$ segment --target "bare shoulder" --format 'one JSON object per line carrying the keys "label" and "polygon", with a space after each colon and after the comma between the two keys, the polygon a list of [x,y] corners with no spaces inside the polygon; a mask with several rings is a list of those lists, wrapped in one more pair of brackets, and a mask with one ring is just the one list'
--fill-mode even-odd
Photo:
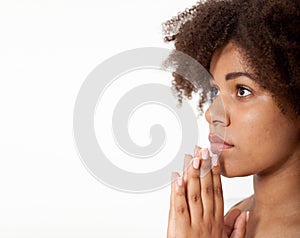
{"label": "bare shoulder", "polygon": [[242,200],[230,208],[228,212],[228,214],[231,210],[238,209],[241,211],[246,211],[250,209],[252,203],[253,197],[253,195],[250,196]]}

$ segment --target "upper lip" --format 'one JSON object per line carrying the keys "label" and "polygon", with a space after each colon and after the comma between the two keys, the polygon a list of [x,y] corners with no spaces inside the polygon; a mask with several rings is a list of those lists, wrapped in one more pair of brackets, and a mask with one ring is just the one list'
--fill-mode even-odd
{"label": "upper lip", "polygon": [[233,145],[225,141],[225,140],[218,136],[214,134],[209,134],[209,139],[210,143],[218,144],[222,144],[226,145],[233,146]]}

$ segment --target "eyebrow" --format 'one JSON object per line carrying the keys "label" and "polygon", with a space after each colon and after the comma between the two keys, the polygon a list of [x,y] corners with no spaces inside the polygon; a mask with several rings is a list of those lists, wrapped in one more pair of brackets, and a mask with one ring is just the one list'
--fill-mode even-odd
{"label": "eyebrow", "polygon": [[253,79],[249,73],[243,72],[234,72],[226,74],[225,78],[226,80],[230,80],[235,79],[242,76],[248,77],[249,79],[253,80]]}

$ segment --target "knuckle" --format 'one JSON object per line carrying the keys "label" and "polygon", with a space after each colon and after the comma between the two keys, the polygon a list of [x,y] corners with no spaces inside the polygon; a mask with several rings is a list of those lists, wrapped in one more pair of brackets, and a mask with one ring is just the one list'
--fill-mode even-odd
{"label": "knuckle", "polygon": [[221,224],[216,224],[212,232],[214,235],[214,237],[222,237],[223,231],[223,226],[219,225]]}
{"label": "knuckle", "polygon": [[199,180],[200,176],[199,177],[199,172],[195,171],[194,171],[190,173],[189,174],[190,179],[197,180]]}
{"label": "knuckle", "polygon": [[204,219],[204,223],[203,221],[201,229],[202,234],[205,234],[204,237],[224,237],[222,236],[223,232],[223,224],[216,221],[211,217],[207,217]]}
{"label": "knuckle", "polygon": [[222,187],[220,186],[216,186],[214,189],[214,194],[219,197],[222,197],[223,195]]}
{"label": "knuckle", "polygon": [[192,203],[197,203],[201,201],[201,197],[200,194],[191,194],[190,197],[190,201],[194,202]]}
{"label": "knuckle", "polygon": [[213,167],[212,169],[213,175],[215,175],[219,176],[221,174],[220,167]]}
{"label": "knuckle", "polygon": [[179,214],[184,214],[186,212],[187,208],[186,206],[182,205],[178,205],[176,208],[176,213]]}
{"label": "knuckle", "polygon": [[209,185],[205,187],[204,190],[207,196],[208,195],[212,195],[213,193],[213,189],[212,185]]}

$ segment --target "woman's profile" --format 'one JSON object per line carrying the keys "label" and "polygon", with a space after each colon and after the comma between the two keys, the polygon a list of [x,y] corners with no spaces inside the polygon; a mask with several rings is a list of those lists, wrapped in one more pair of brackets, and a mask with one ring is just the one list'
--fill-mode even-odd
{"label": "woman's profile", "polygon": [[[193,57],[209,71],[213,78],[211,85],[212,104],[205,113],[210,129],[211,150],[220,156],[211,158],[207,149],[196,147],[194,155],[186,155],[185,160],[189,165],[181,177],[178,172],[173,175],[167,238],[202,237],[224,238],[228,237],[237,238],[300,237],[300,69],[299,65],[300,43],[300,2],[292,0],[272,0],[268,1],[256,0],[243,1],[239,0],[209,0],[201,2],[165,23],[165,41],[174,41],[175,49]],[[224,217],[224,205],[220,175],[228,177],[237,177],[253,175],[254,194],[233,207]],[[195,90],[194,84],[174,73],[174,84],[180,103],[184,97],[190,97]],[[199,169],[212,163],[212,170],[203,177],[199,177]],[[225,117],[215,105],[221,102],[224,107]],[[202,101],[198,106],[202,108]]]}

